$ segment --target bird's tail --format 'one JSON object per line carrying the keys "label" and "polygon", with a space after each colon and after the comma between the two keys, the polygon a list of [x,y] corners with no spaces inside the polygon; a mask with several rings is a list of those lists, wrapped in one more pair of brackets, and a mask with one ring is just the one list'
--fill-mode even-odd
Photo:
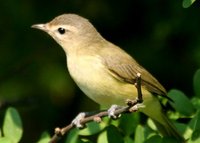
{"label": "bird's tail", "polygon": [[168,118],[165,113],[161,113],[163,114],[161,115],[164,122],[164,124],[162,124],[157,121],[153,119],[154,122],[156,126],[163,136],[171,137],[175,138],[178,142],[179,143],[186,143],[186,141],[185,140],[177,130],[175,126]]}

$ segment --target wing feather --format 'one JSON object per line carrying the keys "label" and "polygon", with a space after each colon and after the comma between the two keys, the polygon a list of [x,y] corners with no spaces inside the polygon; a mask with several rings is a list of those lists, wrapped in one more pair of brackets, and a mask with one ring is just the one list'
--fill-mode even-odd
{"label": "wing feather", "polygon": [[104,49],[105,52],[102,52],[100,53],[102,54],[104,63],[111,75],[115,78],[123,82],[128,82],[126,83],[134,84],[136,81],[136,77],[137,73],[141,73],[141,77],[142,81],[141,82],[144,87],[153,94],[160,95],[165,97],[171,100],[170,98],[166,96],[166,91],[162,85],[146,70],[142,67],[130,56],[124,51],[117,47],[111,48],[113,47],[111,46],[108,47],[113,49],[112,50],[112,52],[106,52],[107,50]]}

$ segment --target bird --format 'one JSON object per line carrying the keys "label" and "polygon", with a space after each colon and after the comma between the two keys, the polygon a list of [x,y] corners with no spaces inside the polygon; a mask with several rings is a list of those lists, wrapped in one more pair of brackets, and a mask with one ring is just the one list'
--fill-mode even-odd
{"label": "bird", "polygon": [[49,22],[41,24],[34,24],[32,27],[43,31],[47,33],[62,47],[66,55],[68,71],[72,78],[85,95],[86,95],[94,101],[104,107],[110,107],[113,105],[125,106],[127,99],[134,100],[137,98],[137,90],[135,84],[138,72],[141,76],[141,88],[144,108],[139,108],[138,110],[148,116],[153,120],[163,136],[167,136],[175,138],[178,141],[183,143],[185,140],[180,134],[165,113],[158,97],[161,96],[170,100],[165,89],[153,75],[152,75],[144,68],[131,56],[121,48],[105,39],[95,28],[88,19],[73,13],[68,13],[57,16]]}

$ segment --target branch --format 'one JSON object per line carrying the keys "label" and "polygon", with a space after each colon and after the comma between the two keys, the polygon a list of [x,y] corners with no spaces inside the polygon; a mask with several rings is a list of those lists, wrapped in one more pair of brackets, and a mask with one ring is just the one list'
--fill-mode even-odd
{"label": "branch", "polygon": [[[75,125],[71,123],[71,124],[68,125],[62,128],[61,129],[57,127],[56,129],[55,127],[55,132],[49,143],[55,143],[63,136],[69,131],[77,126],[75,126]],[[108,116],[108,111],[102,111],[94,115],[86,117],[79,122],[84,125],[87,123],[92,121],[101,122],[101,118]],[[115,110],[114,114],[117,115],[124,113],[130,113],[129,109],[133,106],[125,106],[127,107],[123,107],[119,109]],[[137,104],[135,101],[135,105]]]}
{"label": "branch", "polygon": [[[127,100],[126,103],[128,105],[115,110],[114,113],[116,115],[118,115],[124,113],[130,113],[138,111],[138,108],[143,106],[136,106],[143,102],[141,88],[141,75],[142,74],[138,73],[136,78],[136,82],[135,85],[137,89],[138,96],[136,100]],[[77,127],[72,123],[62,128],[55,128],[55,132],[50,141],[48,142],[51,143],[55,143],[69,131],[74,128]],[[84,125],[89,122],[94,121],[99,122],[100,124],[102,118],[107,116],[109,115],[108,111],[103,110],[105,111],[100,111],[100,112],[84,118],[81,121],[80,119],[80,124]]]}

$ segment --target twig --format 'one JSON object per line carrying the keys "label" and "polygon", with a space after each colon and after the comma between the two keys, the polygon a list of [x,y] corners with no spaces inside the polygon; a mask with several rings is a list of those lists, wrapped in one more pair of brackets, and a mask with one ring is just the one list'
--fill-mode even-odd
{"label": "twig", "polygon": [[[129,106],[125,106],[115,110],[114,113],[116,115],[118,115],[124,113],[129,113],[138,110],[132,110],[132,108],[138,104],[139,104],[143,102],[141,88],[141,75],[139,72],[137,75],[136,82],[136,86],[138,94],[138,98],[135,100],[127,100],[127,105]],[[57,141],[69,131],[73,128],[77,127],[72,123],[62,128],[55,128],[55,132],[50,141],[48,142],[51,143],[57,143]],[[102,118],[109,115],[108,111],[107,111],[103,110],[105,111],[100,111],[99,113],[91,115],[91,116],[86,117],[80,121],[80,124],[85,125],[87,123],[92,121],[101,122],[101,118]]]}

